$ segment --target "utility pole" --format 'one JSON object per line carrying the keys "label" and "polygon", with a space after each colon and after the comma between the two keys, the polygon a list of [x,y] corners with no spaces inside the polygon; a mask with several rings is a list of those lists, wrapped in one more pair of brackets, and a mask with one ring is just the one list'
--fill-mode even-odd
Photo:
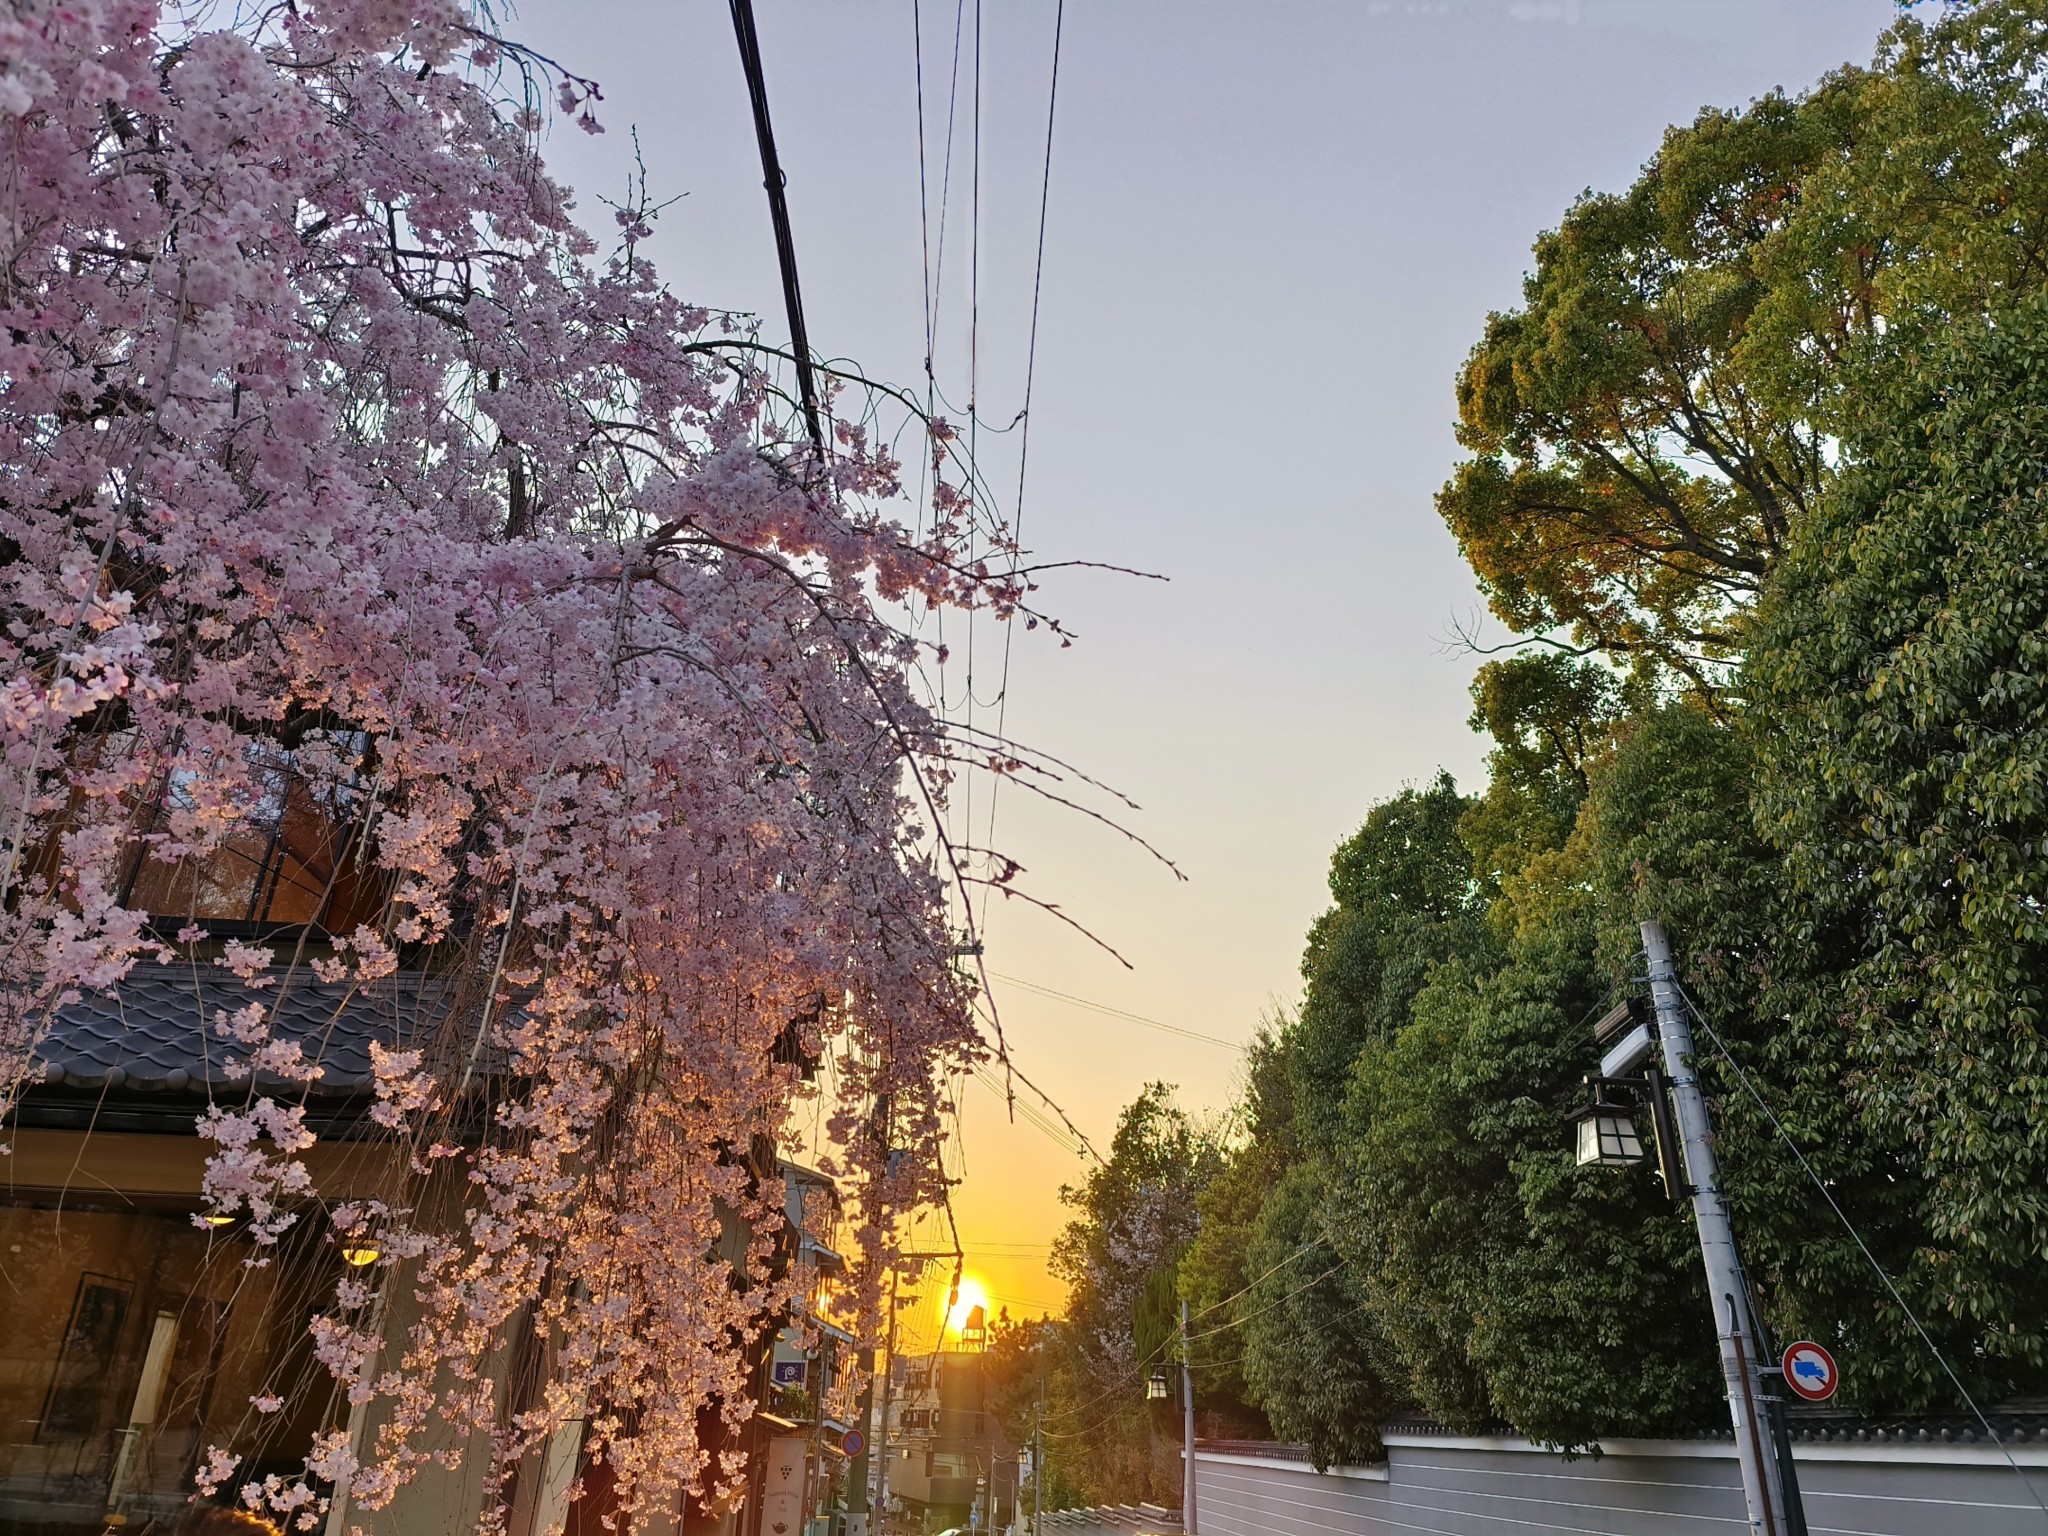
{"label": "utility pole", "polygon": [[[859,1518],[850,1522],[863,1536],[867,1536],[870,1524],[869,1483],[870,1458],[873,1446],[873,1433],[875,1352],[871,1348],[863,1350],[861,1364],[869,1374],[860,1397],[858,1413],[862,1441],[859,1453],[852,1458],[849,1466],[846,1505],[850,1515]],[[886,1423],[886,1398],[884,1411]]]}
{"label": "utility pole", "polygon": [[1182,1520],[1184,1536],[1197,1536],[1195,1453],[1195,1426],[1191,1360],[1188,1329],[1189,1317],[1187,1302],[1183,1299],[1180,1305],[1180,1338],[1182,1362],[1184,1414],[1184,1482]]}
{"label": "utility pole", "polygon": [[1766,1415],[1758,1337],[1748,1312],[1748,1294],[1726,1206],[1719,1188],[1711,1122],[1694,1065],[1694,1044],[1666,933],[1659,922],[1646,921],[1641,924],[1664,1064],[1674,1099],[1712,1309],[1715,1316],[1738,1461],[1752,1536],[1802,1536],[1805,1522],[1789,1517],[1787,1492]]}
{"label": "utility pole", "polygon": [[1038,1401],[1034,1417],[1032,1475],[1032,1503],[1031,1536],[1042,1536],[1042,1494],[1044,1451],[1042,1426],[1045,1397],[1045,1376],[1041,1373],[1038,1385]]}
{"label": "utility pole", "polygon": [[[879,1423],[870,1442],[877,1469],[875,1481],[876,1487],[871,1528],[879,1532],[887,1517],[889,1467],[888,1440],[896,1347],[898,1269],[891,1265],[884,1362],[881,1366],[882,1380]],[[866,1496],[865,1464],[858,1485],[864,1501]]]}

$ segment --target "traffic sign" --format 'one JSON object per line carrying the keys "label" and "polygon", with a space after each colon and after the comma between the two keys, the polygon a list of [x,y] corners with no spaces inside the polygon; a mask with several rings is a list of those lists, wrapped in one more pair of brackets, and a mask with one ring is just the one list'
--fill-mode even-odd
{"label": "traffic sign", "polygon": [[1785,1382],[1791,1391],[1806,1401],[1821,1402],[1833,1396],[1839,1383],[1839,1372],[1835,1360],[1825,1348],[1811,1341],[1796,1341],[1786,1348],[1781,1361]]}
{"label": "traffic sign", "polygon": [[848,1428],[842,1437],[841,1448],[850,1459],[860,1457],[866,1446],[865,1436],[859,1428]]}

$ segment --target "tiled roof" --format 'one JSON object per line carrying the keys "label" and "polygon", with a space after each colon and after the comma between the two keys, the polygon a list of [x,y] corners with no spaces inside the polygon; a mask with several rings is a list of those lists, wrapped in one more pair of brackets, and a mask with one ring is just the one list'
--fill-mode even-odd
{"label": "tiled roof", "polygon": [[[35,1053],[51,1069],[43,1081],[50,1085],[202,1093],[211,1087],[248,1086],[249,1078],[228,1079],[223,1064],[231,1058],[246,1058],[249,1048],[224,1037],[215,1025],[218,1016],[260,1000],[272,1009],[271,1039],[298,1041],[306,1058],[323,1069],[309,1091],[316,1096],[360,1094],[371,1087],[370,1043],[432,1045],[461,1050],[439,1028],[450,1015],[453,987],[441,977],[408,970],[371,983],[323,982],[301,967],[287,986],[280,971],[269,987],[255,988],[219,966],[203,963],[136,965],[111,996],[92,992],[62,1010]],[[281,1081],[258,1073],[255,1086],[268,1087]]]}

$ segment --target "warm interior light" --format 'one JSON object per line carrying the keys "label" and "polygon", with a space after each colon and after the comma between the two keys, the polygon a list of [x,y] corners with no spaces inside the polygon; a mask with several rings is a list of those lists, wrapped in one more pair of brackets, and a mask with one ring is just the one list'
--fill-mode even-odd
{"label": "warm interior light", "polygon": [[1600,1103],[1585,1113],[1577,1120],[1577,1162],[1581,1165],[1620,1167],[1631,1166],[1643,1160],[1645,1151],[1631,1116],[1619,1106]]}
{"label": "warm interior light", "polygon": [[232,1224],[235,1219],[234,1215],[218,1213],[204,1213],[201,1218],[207,1226],[215,1228],[225,1227]]}
{"label": "warm interior light", "polygon": [[353,1266],[362,1267],[373,1263],[380,1257],[380,1251],[374,1244],[367,1242],[344,1243],[341,1250],[342,1255],[346,1262]]}

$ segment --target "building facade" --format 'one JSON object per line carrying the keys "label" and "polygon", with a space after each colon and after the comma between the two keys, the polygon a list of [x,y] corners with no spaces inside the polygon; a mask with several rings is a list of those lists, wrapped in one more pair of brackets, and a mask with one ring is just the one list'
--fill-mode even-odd
{"label": "building facade", "polygon": [[885,1446],[889,1508],[902,1529],[931,1532],[978,1521],[980,1529],[1002,1529],[1015,1518],[1019,1463],[1017,1449],[1004,1434],[994,1402],[984,1349],[985,1323],[977,1312],[966,1321],[959,1346],[893,1361],[891,1401]]}

